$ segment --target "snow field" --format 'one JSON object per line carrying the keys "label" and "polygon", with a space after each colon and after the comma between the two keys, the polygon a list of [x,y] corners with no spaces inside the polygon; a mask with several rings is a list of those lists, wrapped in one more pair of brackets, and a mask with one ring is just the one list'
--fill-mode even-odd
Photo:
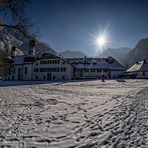
{"label": "snow field", "polygon": [[144,148],[148,147],[148,105],[148,80],[108,80],[104,83],[98,80],[94,81],[82,81],[58,82],[37,84],[37,82],[0,82],[0,146],[16,148],[17,147],[36,147],[40,148],[44,147],[57,148],[67,148],[65,147],[74,148],[120,148],[135,147]]}

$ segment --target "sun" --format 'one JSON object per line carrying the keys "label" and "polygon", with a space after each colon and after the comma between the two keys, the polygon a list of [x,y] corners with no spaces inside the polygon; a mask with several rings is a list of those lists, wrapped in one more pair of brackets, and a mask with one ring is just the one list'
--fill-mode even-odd
{"label": "sun", "polygon": [[107,41],[107,40],[104,36],[100,36],[96,38],[96,43],[99,44],[97,45],[101,47],[105,46],[105,45]]}
{"label": "sun", "polygon": [[97,54],[101,53],[108,48],[108,47],[110,43],[110,35],[108,34],[110,34],[108,30],[106,29],[102,31],[100,31],[92,36],[93,38],[92,37],[93,41],[93,45],[95,46]]}
{"label": "sun", "polygon": [[97,46],[98,50],[102,50],[101,51],[106,49],[109,43],[109,38],[107,33],[100,33],[96,35],[95,34],[94,41],[95,45]]}

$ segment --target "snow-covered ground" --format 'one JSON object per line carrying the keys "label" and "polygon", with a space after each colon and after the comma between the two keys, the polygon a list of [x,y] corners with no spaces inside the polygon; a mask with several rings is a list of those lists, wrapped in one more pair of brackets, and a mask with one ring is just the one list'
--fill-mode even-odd
{"label": "snow-covered ground", "polygon": [[6,147],[31,148],[36,147],[40,148],[44,147],[49,148],[93,148],[129,148],[127,147],[136,148],[144,148],[148,147],[148,80],[108,80],[104,83],[98,80],[93,81],[82,81],[60,82],[55,82],[51,83],[45,82],[17,82],[1,81],[0,84],[0,146]]}

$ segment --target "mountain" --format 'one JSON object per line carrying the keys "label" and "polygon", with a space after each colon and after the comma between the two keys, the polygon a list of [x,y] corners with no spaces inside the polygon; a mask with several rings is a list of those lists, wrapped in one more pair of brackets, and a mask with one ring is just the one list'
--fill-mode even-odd
{"label": "mountain", "polygon": [[145,39],[141,39],[137,44],[135,47],[136,48],[134,48],[128,53],[127,57],[128,65],[130,66],[134,64],[138,61],[145,60],[143,59],[148,60],[148,38],[143,38]]}
{"label": "mountain", "polygon": [[[36,54],[39,55],[43,53],[44,51],[44,53],[47,52],[54,54],[57,54],[57,52],[53,49],[46,43],[42,42],[38,40],[37,39],[37,44],[35,48],[36,48]],[[19,48],[23,51],[24,54],[27,54],[28,52],[29,43],[28,42],[24,42]]]}
{"label": "mountain", "polygon": [[80,51],[76,51],[66,50],[67,51],[59,52],[59,56],[60,55],[66,58],[83,58],[84,56],[88,56],[86,54]]}
{"label": "mountain", "polygon": [[126,64],[126,57],[128,53],[129,53],[131,49],[127,47],[123,47],[119,48],[115,48],[117,49],[112,48],[108,48],[108,49],[104,51],[98,56],[96,57],[106,57],[111,56],[118,60],[121,64],[125,66]]}
{"label": "mountain", "polygon": [[[20,40],[19,40],[9,33],[5,31],[1,30],[0,31],[0,50],[5,51],[7,49],[9,53],[11,48],[13,45],[14,45],[18,47],[20,46],[22,46],[20,45],[24,43]],[[20,51],[20,54],[22,54],[24,53]]]}
{"label": "mountain", "polygon": [[[5,50],[6,48],[4,47],[7,47],[9,53],[10,51],[12,46],[17,46],[20,51],[20,54],[24,54],[28,53],[29,42],[22,34],[17,31],[15,31],[11,29],[8,29],[4,28],[0,30],[0,49]],[[37,39],[36,52],[37,54],[41,54],[43,52],[49,52],[53,54],[57,54],[57,52],[53,49],[46,43],[42,42],[41,41]]]}

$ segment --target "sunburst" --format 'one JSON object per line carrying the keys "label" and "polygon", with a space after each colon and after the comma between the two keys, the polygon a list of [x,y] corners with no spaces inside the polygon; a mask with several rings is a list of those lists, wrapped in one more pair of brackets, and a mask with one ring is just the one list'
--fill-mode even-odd
{"label": "sunburst", "polygon": [[110,41],[110,39],[109,32],[106,30],[108,29],[105,30],[94,35],[93,36],[93,43],[95,46],[97,50],[97,52],[101,53],[105,50],[106,50],[109,45]]}

